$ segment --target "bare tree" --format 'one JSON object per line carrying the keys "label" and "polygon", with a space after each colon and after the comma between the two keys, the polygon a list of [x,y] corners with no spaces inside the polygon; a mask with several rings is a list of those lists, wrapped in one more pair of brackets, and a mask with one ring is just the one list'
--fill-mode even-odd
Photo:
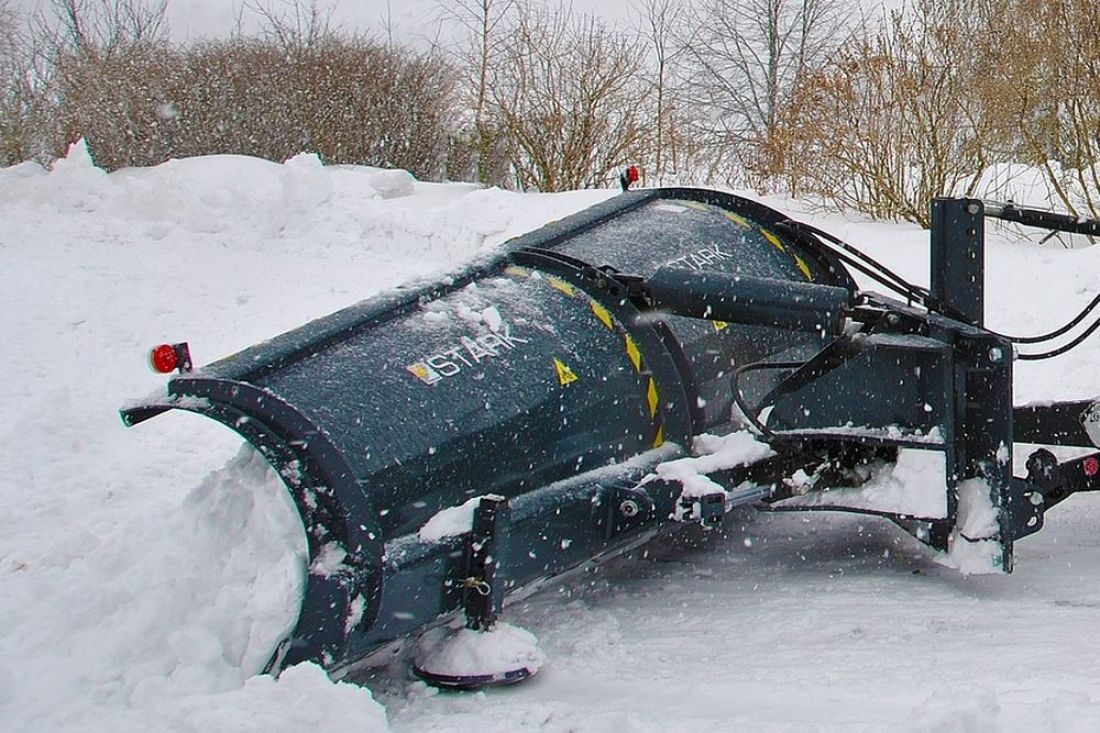
{"label": "bare tree", "polygon": [[9,0],[0,0],[0,57],[6,61],[13,57],[18,35],[18,17],[15,11],[11,9]]}
{"label": "bare tree", "polygon": [[679,148],[675,112],[677,108],[672,92],[672,66],[680,50],[674,41],[684,14],[684,6],[677,0],[640,0],[637,10],[639,21],[639,32],[650,51],[650,56],[653,67],[651,71],[651,94],[655,110],[653,121],[651,151],[653,158],[653,176],[659,184],[663,182],[669,170],[678,171]]}
{"label": "bare tree", "polygon": [[334,7],[323,9],[319,7],[316,0],[280,0],[277,4],[270,0],[263,2],[259,0],[246,0],[242,6],[242,10],[253,14],[260,19],[261,25],[260,31],[262,36],[289,53],[302,53],[315,49],[327,39],[331,38],[335,30],[332,23]]}
{"label": "bare tree", "polygon": [[638,82],[642,53],[635,38],[610,30],[601,20],[588,16],[575,16],[567,9],[524,11],[509,35],[509,46],[491,74],[488,89],[491,106],[513,144],[512,164],[520,187],[557,191],[604,184],[613,178],[609,173],[633,157],[643,139],[642,129],[647,90]]}
{"label": "bare tree", "polygon": [[793,90],[808,72],[821,66],[842,37],[843,13],[848,4],[842,0],[703,0],[693,9],[685,27],[691,30],[680,39],[688,61],[683,70],[688,100],[706,111],[701,132],[712,137],[715,143],[741,152],[741,162],[760,178],[774,174],[783,164],[773,159],[773,139],[779,127],[781,113]]}
{"label": "bare tree", "polygon": [[935,196],[974,194],[989,163],[990,118],[976,93],[975,80],[982,76],[977,49],[985,31],[974,12],[975,0],[919,0],[910,13],[894,13],[882,28],[849,41],[825,69],[806,76],[789,105],[782,131],[782,144],[792,177],[798,177],[807,188],[842,208],[853,208],[880,218],[902,218],[928,226],[928,202]]}
{"label": "bare tree", "polygon": [[167,0],[148,2],[141,0],[50,0],[46,11],[37,13],[35,20],[36,34],[57,53],[91,59],[105,57],[140,44],[163,41],[166,37],[166,16]]}
{"label": "bare tree", "polygon": [[444,20],[453,21],[461,28],[465,36],[457,56],[459,65],[465,70],[467,93],[472,107],[474,122],[474,152],[477,180],[485,186],[502,182],[501,160],[504,156],[500,150],[501,134],[496,121],[491,118],[488,110],[490,75],[506,47],[506,30],[513,21],[517,8],[517,0],[451,0],[440,6]]}

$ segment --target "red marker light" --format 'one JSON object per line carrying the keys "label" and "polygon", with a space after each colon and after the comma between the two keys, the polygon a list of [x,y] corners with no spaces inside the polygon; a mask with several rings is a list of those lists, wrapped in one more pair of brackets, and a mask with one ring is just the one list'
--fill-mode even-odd
{"label": "red marker light", "polygon": [[622,171],[619,177],[619,182],[621,187],[624,192],[628,190],[634,183],[638,182],[640,175],[637,165],[631,164]]}
{"label": "red marker light", "polygon": [[161,344],[152,349],[149,356],[149,362],[152,369],[157,373],[166,374],[173,372],[177,367],[179,362],[177,353],[175,347],[169,344]]}
{"label": "red marker light", "polygon": [[1083,464],[1083,469],[1086,476],[1092,477],[1100,473],[1100,461],[1094,457],[1088,457]]}

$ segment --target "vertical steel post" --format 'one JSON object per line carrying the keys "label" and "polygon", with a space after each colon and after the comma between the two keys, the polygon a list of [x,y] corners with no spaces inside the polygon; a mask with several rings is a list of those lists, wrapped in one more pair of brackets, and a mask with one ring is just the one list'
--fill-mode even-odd
{"label": "vertical steel post", "polygon": [[930,281],[932,296],[945,314],[972,325],[981,326],[984,319],[984,205],[981,200],[961,198],[935,198],[931,205],[931,264]]}
{"label": "vertical steel post", "polygon": [[[1013,530],[1010,520],[1014,502],[1021,499],[1013,495],[1012,468],[1013,422],[1012,403],[1012,345],[991,334],[965,334],[956,343],[955,395],[957,420],[954,443],[955,462],[953,484],[978,477],[988,483],[990,500],[998,515],[998,530],[995,537],[960,538],[960,541],[996,541],[1001,549],[993,564],[1008,573],[1012,567]],[[981,327],[984,321],[984,205],[981,200],[964,198],[935,198],[931,205],[931,252],[930,283],[934,306],[950,318]]]}
{"label": "vertical steel post", "polygon": [[1000,547],[999,557],[994,558],[994,566],[1004,572],[1012,572],[1013,546],[1016,530],[1012,523],[1012,516],[1021,512],[1015,504],[1026,501],[1023,493],[1013,480],[1013,455],[1012,352],[1010,343],[991,335],[962,337],[958,343],[957,390],[964,406],[957,429],[956,454],[961,464],[957,467],[960,479],[980,478],[988,485],[990,501],[998,516],[998,529],[995,537],[973,537],[969,540],[996,540]]}
{"label": "vertical steel post", "polygon": [[468,628],[487,631],[495,623],[502,609],[504,590],[503,585],[496,576],[503,559],[504,530],[510,515],[508,500],[502,496],[490,494],[482,497],[475,511],[471,535],[466,551],[467,582],[464,589],[463,604]]}

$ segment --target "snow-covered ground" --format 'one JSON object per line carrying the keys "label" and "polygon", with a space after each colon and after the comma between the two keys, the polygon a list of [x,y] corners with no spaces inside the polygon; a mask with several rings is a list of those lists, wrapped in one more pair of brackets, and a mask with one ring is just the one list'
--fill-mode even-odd
{"label": "snow-covered ground", "polygon": [[[726,535],[655,544],[513,606],[507,619],[538,634],[549,661],[536,679],[514,688],[475,694],[441,694],[393,670],[371,681],[372,690],[331,683],[317,667],[298,666],[277,679],[254,675],[295,617],[304,542],[280,484],[228,431],[202,418],[174,413],[130,431],[122,427],[116,409],[162,384],[144,365],[148,346],[186,338],[201,364],[407,280],[446,270],[521,232],[612,195],[610,190],[527,196],[465,185],[418,183],[401,172],[322,166],[307,155],[282,165],[232,156],[176,161],[150,169],[101,173],[79,148],[50,173],[32,164],[0,171],[0,539],[0,731],[298,731],[318,725],[358,731],[780,731],[1093,731],[1100,725],[1100,674],[1091,667],[1100,647],[1100,501],[1078,496],[1048,514],[1048,528],[1018,545],[1018,570],[1009,577],[961,577],[891,526],[867,517],[739,514]],[[1100,280],[1100,250],[1039,246],[997,229],[989,247],[990,325],[1024,335],[1057,325],[1088,301]],[[926,280],[926,234],[913,227],[806,213],[797,202],[770,200],[854,242],[916,280]],[[1018,366],[1017,401],[1094,395],[1100,340],[1050,363]]]}

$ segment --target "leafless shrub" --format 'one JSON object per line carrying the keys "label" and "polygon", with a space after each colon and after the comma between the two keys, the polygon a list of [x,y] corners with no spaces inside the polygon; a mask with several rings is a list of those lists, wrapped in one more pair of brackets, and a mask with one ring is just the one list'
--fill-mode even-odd
{"label": "leafless shrub", "polygon": [[434,56],[387,48],[360,38],[332,37],[314,42],[310,49],[289,56],[282,47],[264,40],[237,39],[203,45],[187,55],[183,76],[187,83],[174,95],[179,132],[176,154],[240,153],[281,161],[301,151],[315,152],[328,163],[353,163],[405,168],[422,177],[440,178],[445,172],[453,95],[451,76],[443,61]]}
{"label": "leafless shrub", "polygon": [[992,142],[1004,156],[1041,167],[1056,199],[1070,212],[1100,216],[1100,31],[1100,5],[1093,0],[999,0],[995,12],[988,13],[988,43],[982,47],[984,73],[980,79],[983,99],[994,125]]}
{"label": "leafless shrub", "polygon": [[118,52],[92,59],[73,56],[61,57],[56,63],[57,122],[61,131],[57,153],[63,153],[63,145],[83,137],[98,165],[112,170],[120,167],[160,163],[173,155],[173,87],[182,65],[179,56],[164,43],[144,43],[130,46],[124,53]]}
{"label": "leafless shrub", "polygon": [[49,92],[50,68],[42,48],[35,38],[26,31],[21,19],[8,2],[0,1],[0,167],[36,158],[47,160],[52,152],[49,138],[51,101]]}
{"label": "leafless shrub", "polygon": [[197,140],[201,130],[212,131],[202,148],[245,153],[280,160],[302,151],[316,152],[329,163],[356,163],[405,168],[422,177],[439,178],[446,174],[455,136],[455,72],[436,51],[417,52],[339,31],[332,24],[332,11],[319,8],[316,0],[285,0],[279,5],[252,2],[245,5],[262,19],[260,39],[237,38],[225,43],[211,44],[189,55],[190,92],[206,98],[181,104],[181,114],[201,115],[222,110],[235,110],[234,125],[218,125],[216,120],[186,124]]}
{"label": "leafless shrub", "polygon": [[21,77],[24,73],[21,50],[18,41],[18,19],[6,1],[0,4],[0,166],[6,166],[25,159],[25,141],[23,101]]}
{"label": "leafless shrub", "polygon": [[616,32],[594,17],[573,15],[568,9],[552,9],[526,10],[520,14],[499,64],[494,67],[488,88],[492,111],[510,140],[512,164],[519,186],[549,192],[604,184],[613,178],[612,172],[630,159],[643,138],[642,122],[647,90],[638,82],[641,53],[634,38]]}
{"label": "leafless shrub", "polygon": [[0,0],[0,72],[5,83],[5,88],[10,84],[11,78],[19,64],[22,51],[20,47],[20,36],[18,15],[11,8],[8,0]]}
{"label": "leafless shrub", "polygon": [[97,163],[109,168],[158,162],[169,152],[161,126],[169,100],[168,83],[180,64],[174,51],[168,46],[164,22],[166,5],[163,1],[149,5],[139,0],[52,0],[48,12],[36,16],[35,38],[45,57],[51,102],[49,135],[54,155],[63,155],[66,145],[84,136]]}
{"label": "leafless shrub", "polygon": [[48,52],[50,114],[45,136],[52,141],[52,154],[61,155],[68,143],[84,136],[97,164],[108,169],[159,163],[171,157],[233,152],[281,161],[303,151],[315,152],[330,163],[357,163],[406,168],[423,177],[443,176],[453,135],[454,73],[438,55],[384,47],[365,38],[338,34],[315,4],[292,3],[280,12],[272,6],[252,6],[264,21],[260,38],[236,37],[179,50],[164,40],[164,2],[148,7],[139,0],[53,0],[50,13],[38,17],[36,37]]}
{"label": "leafless shrub", "polygon": [[880,218],[900,218],[928,225],[928,201],[938,195],[973,193],[988,163],[986,144],[989,122],[972,87],[980,72],[975,46],[981,31],[972,14],[973,4],[959,0],[920,0],[912,14],[894,13],[884,27],[848,42],[824,70],[806,76],[790,102],[776,145],[792,180],[843,208],[852,208]]}

